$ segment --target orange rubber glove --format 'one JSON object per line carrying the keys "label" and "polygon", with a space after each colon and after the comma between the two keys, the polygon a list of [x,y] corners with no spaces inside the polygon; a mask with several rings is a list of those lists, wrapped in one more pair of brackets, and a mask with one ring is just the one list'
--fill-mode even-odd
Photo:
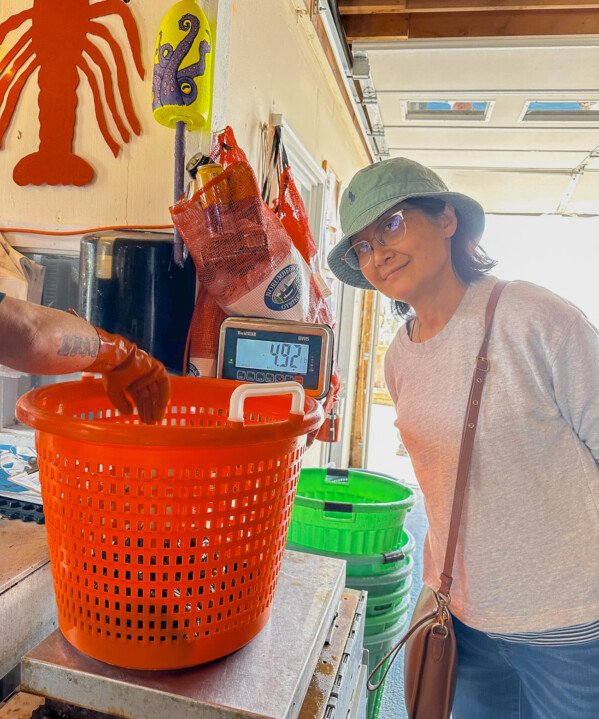
{"label": "orange rubber glove", "polygon": [[104,386],[110,400],[122,414],[129,415],[133,410],[129,397],[138,410],[141,421],[147,424],[154,424],[163,419],[170,395],[170,383],[165,366],[122,336],[108,333],[95,326],[100,342],[97,356],[93,363],[85,371],[102,373]]}

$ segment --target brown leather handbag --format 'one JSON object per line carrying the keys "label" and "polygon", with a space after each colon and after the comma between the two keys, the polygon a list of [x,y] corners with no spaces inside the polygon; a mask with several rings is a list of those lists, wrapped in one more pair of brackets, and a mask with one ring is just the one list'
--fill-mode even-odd
{"label": "brown leather handbag", "polygon": [[[404,674],[405,703],[409,719],[449,719],[453,700],[457,670],[457,655],[456,642],[451,615],[449,611],[453,565],[467,479],[469,474],[473,447],[484,383],[490,368],[487,352],[494,312],[501,293],[507,283],[499,280],[494,286],[487,305],[485,319],[485,333],[476,361],[464,423],[444,566],[440,579],[440,588],[435,592],[424,586],[414,610],[409,630],[375,667],[369,676],[368,689],[372,692],[381,686],[393,662],[401,649],[405,646]],[[389,659],[382,676],[376,684],[372,684],[373,677]]]}

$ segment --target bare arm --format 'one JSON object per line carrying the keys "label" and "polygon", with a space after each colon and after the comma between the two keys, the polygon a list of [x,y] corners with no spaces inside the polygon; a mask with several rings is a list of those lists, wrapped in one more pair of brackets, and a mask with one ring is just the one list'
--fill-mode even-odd
{"label": "bare arm", "polygon": [[83,371],[93,363],[98,353],[99,341],[96,329],[84,320],[64,312],[7,297],[0,301],[0,363],[17,370],[35,374],[65,374]]}
{"label": "bare arm", "polygon": [[35,374],[67,374],[86,370],[103,375],[104,387],[109,398],[122,414],[131,414],[134,405],[138,409],[140,418],[145,423],[154,424],[164,418],[170,394],[170,383],[165,366],[122,336],[110,334],[71,314],[7,297],[0,295],[0,363],[17,370]]}

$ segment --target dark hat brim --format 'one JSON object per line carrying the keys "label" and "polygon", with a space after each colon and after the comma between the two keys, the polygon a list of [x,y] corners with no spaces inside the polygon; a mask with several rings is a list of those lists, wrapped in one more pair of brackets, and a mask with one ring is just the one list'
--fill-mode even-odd
{"label": "dark hat brim", "polygon": [[343,259],[344,254],[350,249],[353,237],[382,216],[386,212],[404,201],[422,197],[437,199],[444,201],[454,207],[458,221],[456,233],[468,243],[475,245],[480,241],[485,227],[485,215],[482,206],[474,199],[462,194],[446,191],[448,192],[416,193],[394,198],[390,198],[372,208],[360,217],[360,225],[342,239],[330,252],[327,259],[329,268],[337,278],[346,284],[363,289],[376,289],[366,279],[361,271],[351,268]]}

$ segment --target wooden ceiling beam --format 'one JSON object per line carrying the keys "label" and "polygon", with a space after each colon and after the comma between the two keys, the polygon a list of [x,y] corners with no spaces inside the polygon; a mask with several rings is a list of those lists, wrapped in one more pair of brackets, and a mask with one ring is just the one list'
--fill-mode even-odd
{"label": "wooden ceiling beam", "polygon": [[571,10],[588,10],[599,9],[599,1],[579,0],[528,0],[524,2],[517,2],[513,0],[445,0],[385,0],[338,0],[338,7],[341,15],[391,14],[422,13],[486,12],[505,11],[515,12],[524,11]]}
{"label": "wooden ceiling beam", "polygon": [[343,23],[348,42],[384,41],[431,38],[459,38],[562,35],[599,34],[599,10],[575,10],[549,11],[541,13],[531,11],[518,13],[498,12],[477,14],[468,12],[458,13],[418,14],[403,16],[397,14],[354,16],[344,16]]}
{"label": "wooden ceiling beam", "polygon": [[338,0],[338,10],[341,15],[357,15],[373,13],[377,14],[406,13],[406,0]]}
{"label": "wooden ceiling beam", "polygon": [[408,19],[404,17],[396,15],[369,15],[365,16],[351,16],[343,19],[343,24],[348,42],[379,40],[404,40],[408,39],[409,23]]}

